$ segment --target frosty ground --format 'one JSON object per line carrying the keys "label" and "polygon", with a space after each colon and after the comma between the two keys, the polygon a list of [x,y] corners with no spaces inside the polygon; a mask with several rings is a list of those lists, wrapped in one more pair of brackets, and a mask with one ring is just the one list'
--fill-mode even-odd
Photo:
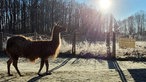
{"label": "frosty ground", "polygon": [[[49,70],[53,73],[50,75],[43,76],[41,77],[37,75],[38,68],[39,70],[40,61],[39,59],[34,63],[28,61],[28,60],[21,58],[19,60],[18,66],[20,70],[24,76],[22,77],[18,76],[13,66],[11,66],[13,76],[9,76],[7,75],[6,60],[7,62],[8,58],[0,58],[0,82],[28,82],[26,81],[31,82],[120,82],[124,81],[123,77],[124,78],[129,82],[142,82],[146,81],[146,62],[142,62],[136,61],[138,62],[130,61],[119,61],[103,60],[95,58],[91,58],[87,59],[83,58],[58,58],[55,60],[51,60],[50,58],[50,65]],[[116,67],[114,63],[115,61],[119,67],[119,68]],[[42,73],[45,72],[45,66],[44,69],[43,68]]]}
{"label": "frosty ground", "polygon": [[[7,63],[8,57],[1,57],[1,54],[0,57],[0,82],[48,82],[127,82],[146,82],[146,61],[120,61],[104,60],[94,57],[96,58],[91,58],[89,57],[96,56],[103,56],[103,57],[107,56],[106,53],[106,46],[105,42],[102,42],[90,43],[86,41],[78,43],[77,46],[76,53],[80,55],[84,54],[85,58],[77,57],[72,57],[70,53],[71,53],[71,51],[72,45],[63,40],[62,39],[62,44],[60,52],[64,54],[64,53],[68,54],[64,58],[60,57],[56,58],[56,60],[49,59],[50,63],[49,69],[52,73],[51,75],[41,76],[43,77],[38,76],[37,73],[39,69],[40,65],[40,61],[39,59],[35,62],[33,63],[26,59],[22,58],[19,59],[18,67],[24,76],[22,77],[19,76],[13,66],[11,66],[11,70],[13,74],[10,78],[7,74]],[[116,43],[116,51],[117,57],[122,57],[125,52],[132,52],[133,50],[137,50],[141,53],[146,53],[146,42],[144,41],[137,41],[136,44],[136,48],[132,49],[131,48],[127,49],[120,49]],[[43,74],[45,71],[45,66],[42,72]],[[85,53],[90,53],[88,54]]]}

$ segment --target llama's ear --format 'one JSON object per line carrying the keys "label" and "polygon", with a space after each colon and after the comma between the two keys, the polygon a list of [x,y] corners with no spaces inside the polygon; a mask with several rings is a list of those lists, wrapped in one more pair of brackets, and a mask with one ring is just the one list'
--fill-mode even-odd
{"label": "llama's ear", "polygon": [[55,25],[57,25],[56,21],[54,24]]}
{"label": "llama's ear", "polygon": [[57,23],[58,27],[59,26],[61,22],[59,20]]}
{"label": "llama's ear", "polygon": [[55,22],[54,25],[57,26],[59,25],[59,22]]}
{"label": "llama's ear", "polygon": [[59,21],[57,22],[55,22],[54,25],[56,26],[60,26],[61,24],[61,22]]}

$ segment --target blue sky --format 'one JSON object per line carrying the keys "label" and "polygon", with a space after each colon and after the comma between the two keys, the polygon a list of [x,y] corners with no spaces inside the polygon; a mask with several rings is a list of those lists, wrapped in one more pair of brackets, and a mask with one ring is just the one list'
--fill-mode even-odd
{"label": "blue sky", "polygon": [[[139,11],[142,10],[146,12],[146,0],[111,0],[112,2],[111,7],[110,7],[108,12],[106,13],[112,13],[115,17],[116,19],[121,20],[129,16],[134,14]],[[90,5],[94,7],[97,7],[97,10],[99,10],[97,6],[99,4],[95,3],[99,1],[97,0],[75,0],[78,1],[80,3],[85,3]]]}

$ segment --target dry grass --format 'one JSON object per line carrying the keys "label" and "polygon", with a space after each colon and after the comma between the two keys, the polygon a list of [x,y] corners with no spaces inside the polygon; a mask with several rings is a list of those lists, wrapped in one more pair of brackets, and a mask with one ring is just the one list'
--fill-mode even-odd
{"label": "dry grass", "polygon": [[[105,41],[98,41],[94,43],[91,43],[87,41],[81,41],[83,42],[78,42],[76,46],[76,54],[86,53],[90,53],[96,55],[101,55],[106,56],[106,51],[107,49]],[[144,41],[136,41],[136,47],[134,48],[129,48],[123,49],[119,48],[118,43],[116,43],[116,54],[118,54],[118,56],[122,56],[127,52],[132,52],[134,50],[139,50],[140,53],[142,53],[146,54],[146,42]],[[72,48],[72,44],[70,43],[69,43],[63,39],[62,38],[62,42],[60,52],[63,53],[71,53]],[[6,39],[3,44],[3,48],[5,48],[6,44]],[[42,41],[43,40],[47,40],[49,39],[43,38],[40,37]],[[111,43],[111,47],[112,49],[112,45]],[[32,38],[31,36],[30,38]]]}

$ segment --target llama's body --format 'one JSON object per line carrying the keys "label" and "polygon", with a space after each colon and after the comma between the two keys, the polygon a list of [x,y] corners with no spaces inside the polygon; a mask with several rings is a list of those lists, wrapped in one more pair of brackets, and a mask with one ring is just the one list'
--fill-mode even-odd
{"label": "llama's body", "polygon": [[[22,57],[30,59],[30,61],[33,61],[38,58],[44,58],[42,57],[46,58],[51,57],[56,58],[58,54],[59,51],[58,51],[60,47],[60,42],[61,44],[60,40],[57,44],[58,45],[54,45],[54,42],[52,41],[32,41],[28,40],[21,36],[17,36],[10,38],[10,40],[8,40],[8,42],[7,49],[8,53],[13,53],[17,55],[14,55],[14,56],[19,55],[17,56]],[[13,55],[11,55],[12,56],[13,58]],[[12,43],[9,43],[10,42]]]}
{"label": "llama's body", "polygon": [[50,57],[56,58],[59,52],[60,44],[61,43],[60,36],[60,32],[64,30],[60,27],[55,26],[52,34],[52,40],[50,41],[32,41],[24,37],[20,36],[16,36],[12,37],[7,41],[7,45],[6,50],[7,54],[11,57],[10,58],[7,63],[8,63],[8,74],[11,75],[10,72],[10,66],[13,61],[13,64],[19,75],[21,76],[20,72],[19,71],[17,66],[17,62],[19,57],[22,57],[30,59],[30,61],[34,61],[35,59],[40,58],[41,60],[40,68],[38,73],[40,76],[40,72],[44,65],[45,62],[46,68],[46,74],[48,71],[48,66],[49,68],[48,59]]}

